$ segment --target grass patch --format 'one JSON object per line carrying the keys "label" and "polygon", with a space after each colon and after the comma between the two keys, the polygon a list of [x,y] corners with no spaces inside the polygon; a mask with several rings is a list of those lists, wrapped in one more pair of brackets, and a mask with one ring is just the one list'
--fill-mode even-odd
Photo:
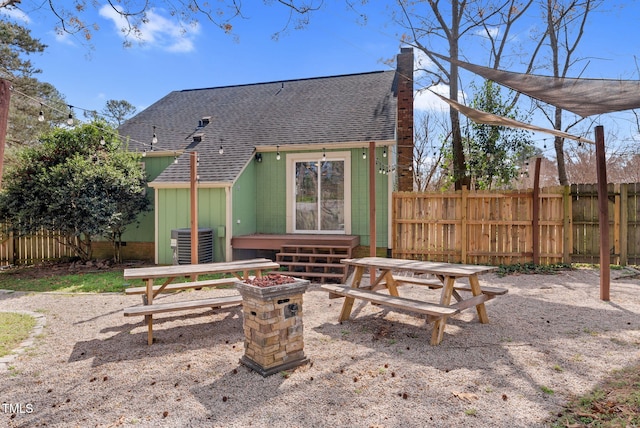
{"label": "grass patch", "polygon": [[565,406],[565,410],[560,413],[550,422],[552,427],[589,426],[606,428],[636,426],[640,426],[640,364],[620,370],[614,371],[603,383],[587,394],[573,399]]}
{"label": "grass patch", "polygon": [[63,292],[121,292],[125,289],[122,271],[108,271],[96,273],[83,273],[37,277],[23,276],[19,270],[3,272],[0,276],[0,289],[4,289],[27,292],[48,292],[52,291]]}
{"label": "grass patch", "polygon": [[15,313],[0,312],[0,357],[8,355],[23,341],[28,338],[32,330],[36,324],[36,319],[30,315]]}
{"label": "grass patch", "polygon": [[[55,292],[88,293],[122,292],[129,287],[144,286],[143,280],[137,280],[125,282],[122,270],[117,270],[100,272],[65,274],[54,273],[35,277],[23,270],[17,269],[0,273],[0,289],[4,289],[25,292]],[[219,279],[222,275],[200,275],[199,280]],[[176,278],[173,283],[189,282],[190,278]],[[154,284],[162,284],[166,278],[155,279]],[[218,288],[225,288],[224,285]]]}

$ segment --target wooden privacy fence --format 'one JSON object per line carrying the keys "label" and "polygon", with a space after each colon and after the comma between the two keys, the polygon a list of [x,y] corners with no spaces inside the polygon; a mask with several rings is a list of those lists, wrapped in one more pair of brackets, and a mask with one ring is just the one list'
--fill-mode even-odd
{"label": "wooden privacy fence", "polygon": [[7,224],[4,223],[0,225],[0,265],[33,264],[46,261],[57,260],[67,257],[73,256],[73,251],[67,246],[58,241],[59,233],[42,230],[30,236],[21,236],[15,235]]}
{"label": "wooden privacy fence", "polygon": [[[537,244],[539,264],[569,263],[576,262],[599,263],[599,230],[597,185],[572,185],[540,189],[538,200],[537,232],[534,231],[534,202],[533,191],[460,191],[448,193],[430,192],[425,193],[399,192],[393,194],[393,257],[424,260],[496,265],[532,262],[534,258],[534,232],[538,238]],[[637,264],[640,260],[640,183],[630,184],[612,184],[608,185],[611,262],[617,264]]]}

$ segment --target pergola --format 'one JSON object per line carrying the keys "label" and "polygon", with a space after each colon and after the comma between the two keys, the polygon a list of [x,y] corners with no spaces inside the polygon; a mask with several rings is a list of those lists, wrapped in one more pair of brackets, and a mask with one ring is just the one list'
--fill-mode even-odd
{"label": "pergola", "polygon": [[[485,78],[541,101],[585,117],[607,113],[640,108],[640,81],[576,78],[564,78],[518,73],[493,69],[445,57],[432,52],[433,55],[466,69]],[[610,252],[606,164],[605,155],[604,132],[602,124],[595,127],[595,142],[557,130],[539,127],[474,109],[460,104],[453,100],[437,95],[451,106],[475,122],[497,126],[504,126],[521,128],[588,143],[595,144],[596,150],[600,240],[600,298],[604,301],[610,301]]]}

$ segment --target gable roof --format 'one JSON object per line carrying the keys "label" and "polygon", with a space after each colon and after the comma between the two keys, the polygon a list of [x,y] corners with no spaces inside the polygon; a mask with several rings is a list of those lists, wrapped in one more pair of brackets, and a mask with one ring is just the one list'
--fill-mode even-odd
{"label": "gable roof", "polygon": [[[119,127],[120,136],[130,137],[129,150],[148,151],[154,130],[158,140],[153,149],[159,151],[197,150],[201,159],[198,169],[201,182],[232,182],[254,154],[256,146],[282,146],[395,140],[396,113],[395,70],[224,87],[173,91]],[[189,182],[189,162],[186,153],[177,164],[170,165],[155,181],[160,182]],[[207,116],[209,124],[198,128],[199,121]],[[200,135],[201,142],[194,142],[194,134]],[[225,149],[221,156],[218,151],[221,146]]]}

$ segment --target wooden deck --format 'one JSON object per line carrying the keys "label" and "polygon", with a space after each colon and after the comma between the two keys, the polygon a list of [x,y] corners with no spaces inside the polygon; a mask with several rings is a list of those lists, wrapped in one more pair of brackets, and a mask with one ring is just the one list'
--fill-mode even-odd
{"label": "wooden deck", "polygon": [[254,234],[232,237],[231,244],[234,249],[270,250],[279,251],[284,245],[293,245],[297,244],[304,245],[325,245],[348,246],[352,249],[358,246],[360,241],[359,236],[349,235],[333,235],[311,234]]}

